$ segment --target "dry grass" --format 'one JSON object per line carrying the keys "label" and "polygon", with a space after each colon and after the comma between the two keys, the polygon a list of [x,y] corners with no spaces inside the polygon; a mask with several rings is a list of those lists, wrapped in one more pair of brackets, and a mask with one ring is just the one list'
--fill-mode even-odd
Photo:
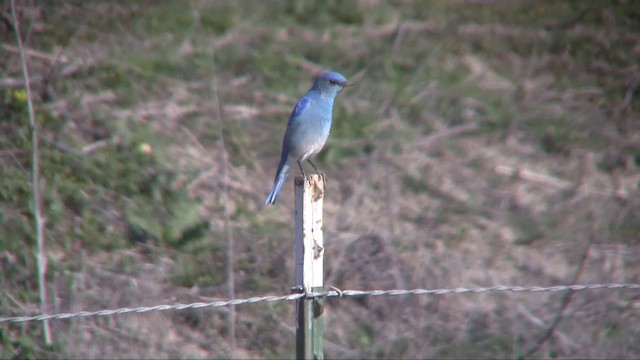
{"label": "dry grass", "polygon": [[[45,8],[23,2],[22,20],[33,24],[28,43],[32,74],[59,74],[59,79],[36,82],[38,108],[48,115],[43,137],[52,156],[43,156],[46,206],[53,243],[49,244],[51,311],[62,312],[227,298],[224,206],[235,242],[235,291],[238,298],[288,292],[293,280],[292,184],[288,183],[277,207],[266,209],[262,205],[271,183],[285,121],[297,97],[309,87],[311,75],[327,66],[340,71],[359,84],[339,95],[330,143],[316,162],[329,177],[325,202],[326,284],[346,289],[437,288],[639,281],[640,202],[638,196],[640,149],[637,91],[640,28],[632,22],[639,10],[630,3],[600,4],[492,1],[420,2],[392,3],[368,1],[322,5],[313,1],[264,3],[195,1],[187,3],[66,3]],[[517,357],[533,347],[558,315],[562,294],[486,295],[328,300],[326,315],[327,356],[342,357]],[[5,357],[33,354],[52,357],[125,358],[229,357],[228,311],[223,309],[53,322],[54,348],[20,340],[21,333],[38,342],[38,325],[3,327],[0,332],[12,347]],[[564,309],[564,319],[533,357],[634,357],[637,353],[638,295],[623,291],[574,294]],[[28,168],[21,133],[3,119],[2,169],[9,180],[0,190],[5,228],[0,230],[4,274],[3,314],[34,312],[29,273],[33,266],[17,244],[29,249],[29,232],[16,225],[23,216],[21,167]],[[289,303],[237,307],[235,358],[289,357],[294,347],[294,307]],[[14,121],[23,121],[15,88],[6,81],[3,116]],[[5,79],[18,77],[20,62],[9,49],[1,73]],[[225,177],[220,154],[220,133],[229,154]],[[211,99],[210,84],[215,79],[220,107]],[[80,64],[73,73],[63,71],[70,64]],[[79,19],[73,24],[59,22],[70,17]]]}

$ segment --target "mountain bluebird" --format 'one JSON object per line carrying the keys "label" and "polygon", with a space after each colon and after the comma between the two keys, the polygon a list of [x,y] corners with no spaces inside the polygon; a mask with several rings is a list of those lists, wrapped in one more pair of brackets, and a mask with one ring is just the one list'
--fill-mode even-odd
{"label": "mountain bluebird", "polygon": [[310,163],[316,172],[319,172],[310,159],[321,151],[329,135],[332,119],[332,113],[334,100],[338,93],[346,86],[350,85],[344,76],[336,72],[327,72],[318,77],[308,92],[299,101],[291,113],[283,139],[281,157],[273,187],[264,204],[275,204],[283,184],[286,179],[291,165],[297,162],[304,175],[304,171],[300,163],[306,160]]}

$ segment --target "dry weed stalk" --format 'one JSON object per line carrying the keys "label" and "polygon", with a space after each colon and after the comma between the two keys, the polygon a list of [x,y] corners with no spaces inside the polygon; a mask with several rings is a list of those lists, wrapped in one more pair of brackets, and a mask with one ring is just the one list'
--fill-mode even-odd
{"label": "dry weed stalk", "polygon": [[[39,150],[39,133],[36,121],[31,91],[26,55],[22,39],[15,7],[15,0],[11,0],[11,7],[12,19],[18,45],[27,98],[28,114],[32,136],[32,187],[33,213],[36,224],[37,252],[38,280],[40,300],[40,310],[42,314],[47,314],[47,296],[45,280],[46,279],[47,259],[45,253],[45,238],[44,233],[45,221],[42,215],[40,185]],[[47,345],[52,343],[51,333],[48,321],[43,321],[44,338]]]}
{"label": "dry weed stalk", "polygon": [[[235,299],[234,258],[234,240],[231,232],[230,223],[228,185],[228,173],[227,169],[228,163],[226,144],[225,140],[222,114],[220,101],[214,79],[211,83],[210,88],[211,97],[215,104],[216,114],[220,128],[221,163],[222,189],[222,196],[224,219],[224,235],[227,247],[226,255],[227,259],[226,271],[227,275],[227,283],[228,295],[230,299]],[[235,308],[231,306],[229,313],[229,337],[230,357],[234,357],[236,345],[235,330],[236,317]]]}

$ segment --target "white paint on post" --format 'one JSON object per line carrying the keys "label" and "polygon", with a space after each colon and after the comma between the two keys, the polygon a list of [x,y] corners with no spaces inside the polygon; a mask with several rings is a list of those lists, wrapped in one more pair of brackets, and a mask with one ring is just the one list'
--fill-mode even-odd
{"label": "white paint on post", "polygon": [[324,192],[324,179],[321,175],[313,174],[305,177],[296,176],[295,183],[296,219],[295,236],[296,286],[301,287],[309,292],[316,288],[323,288],[323,260],[324,254],[323,233],[322,229],[323,223],[322,211]]}

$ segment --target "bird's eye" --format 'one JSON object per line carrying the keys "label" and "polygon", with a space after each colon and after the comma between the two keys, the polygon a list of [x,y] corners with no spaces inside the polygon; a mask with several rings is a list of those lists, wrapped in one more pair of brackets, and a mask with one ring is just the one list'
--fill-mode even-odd
{"label": "bird's eye", "polygon": [[333,85],[337,85],[339,83],[335,80],[329,80],[329,83]]}

